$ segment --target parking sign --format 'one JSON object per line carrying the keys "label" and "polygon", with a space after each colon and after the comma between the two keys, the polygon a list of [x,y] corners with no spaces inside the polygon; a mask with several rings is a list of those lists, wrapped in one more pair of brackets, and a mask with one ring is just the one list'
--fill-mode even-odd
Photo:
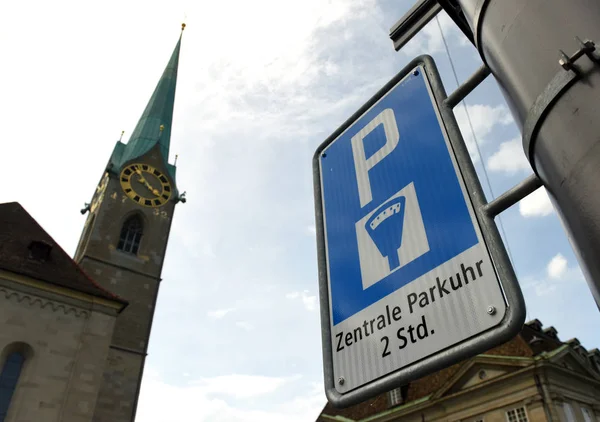
{"label": "parking sign", "polygon": [[[314,158],[315,188],[319,249],[320,292],[327,396],[334,404],[343,406],[360,401],[384,389],[400,385],[450,362],[459,360],[515,333],[515,314],[510,313],[476,210],[462,173],[474,169],[460,169],[447,126],[456,122],[443,120],[440,103],[444,96],[433,61],[424,56],[411,64],[319,147]],[[496,329],[493,338],[477,343],[473,339],[485,332]],[[474,345],[466,348],[461,345],[469,341]]]}

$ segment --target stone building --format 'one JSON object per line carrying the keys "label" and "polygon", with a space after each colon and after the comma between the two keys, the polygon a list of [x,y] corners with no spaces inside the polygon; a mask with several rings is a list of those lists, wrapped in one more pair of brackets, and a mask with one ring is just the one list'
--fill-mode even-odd
{"label": "stone building", "polygon": [[559,339],[553,327],[544,328],[538,319],[525,324],[519,335],[508,342],[489,351],[362,403],[345,409],[336,409],[327,404],[316,422],[390,422],[394,421],[435,422],[439,421],[458,422],[600,422],[600,353],[597,348],[588,352],[576,338],[564,342]]}
{"label": "stone building", "polygon": [[185,201],[185,194],[179,194],[175,180],[176,167],[168,162],[172,121],[181,41],[180,37],[165,70],[136,127],[127,143],[117,142],[89,202],[82,212],[88,214],[74,258],[70,257],[18,203],[0,204],[0,422],[130,422],[134,419],[164,259],[175,205]]}

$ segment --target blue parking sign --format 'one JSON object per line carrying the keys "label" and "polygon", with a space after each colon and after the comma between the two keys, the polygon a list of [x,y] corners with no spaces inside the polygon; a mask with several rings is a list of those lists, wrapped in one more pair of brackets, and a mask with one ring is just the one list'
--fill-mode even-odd
{"label": "blue parking sign", "polygon": [[[358,403],[387,388],[397,387],[446,364],[457,362],[504,341],[519,330],[525,316],[521,293],[491,217],[482,211],[484,199],[473,168],[451,110],[444,102],[445,94],[432,59],[424,55],[412,62],[318,148],[313,159],[315,191],[324,364],[327,397],[334,405]],[[506,280],[504,296],[498,270]],[[488,249],[485,239],[490,239],[495,247]],[[507,299],[514,301],[509,308]]]}

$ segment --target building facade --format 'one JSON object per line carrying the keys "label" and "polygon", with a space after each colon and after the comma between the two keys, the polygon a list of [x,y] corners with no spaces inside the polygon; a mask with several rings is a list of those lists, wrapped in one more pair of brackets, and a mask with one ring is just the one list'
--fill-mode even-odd
{"label": "building facade", "polygon": [[176,168],[168,160],[181,41],[180,37],[164,71],[128,143],[118,141],[89,203],[82,212],[87,214],[82,235],[72,260],[18,203],[0,204],[0,376],[0,422],[130,422],[134,420],[167,244],[175,207],[178,202],[185,202],[185,194],[179,194],[176,182]]}
{"label": "building facade", "polygon": [[108,354],[115,320],[128,303],[101,288],[87,276],[18,203],[0,204],[0,369],[0,422],[33,421],[61,421],[86,422],[91,420]]}
{"label": "building facade", "polygon": [[554,327],[543,329],[540,321],[534,320],[526,324],[519,335],[510,341],[483,354],[435,373],[358,405],[345,409],[336,409],[327,404],[318,418],[317,422],[390,422],[394,421],[419,422],[449,421],[456,422],[600,422],[600,352],[596,349],[588,351],[575,339],[561,342]]}

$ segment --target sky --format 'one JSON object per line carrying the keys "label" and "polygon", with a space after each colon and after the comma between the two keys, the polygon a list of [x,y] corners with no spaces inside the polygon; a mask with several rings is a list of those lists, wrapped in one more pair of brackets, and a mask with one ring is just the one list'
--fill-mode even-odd
{"label": "sky", "polygon": [[[5,183],[0,191],[0,202],[19,201],[71,255],[75,250],[85,219],[78,211],[90,200],[112,150],[123,129],[127,140],[153,91],[178,38],[181,21],[187,22],[182,44],[171,144],[171,163],[178,153],[178,188],[187,192],[188,203],[177,205],[165,263],[136,420],[140,422],[313,421],[324,405],[311,159],[316,147],[410,61],[422,53],[435,58],[448,93],[457,87],[440,31],[444,34],[460,82],[481,65],[477,53],[443,13],[398,53],[388,38],[389,28],[412,6],[413,1],[369,0],[238,1],[138,0],[100,2],[22,0],[0,5],[0,55],[5,59],[0,84],[0,119],[3,139],[0,162]],[[545,327],[554,326],[563,340],[577,337],[588,350],[600,346],[599,315],[558,217],[544,190],[539,190],[501,215],[506,243],[527,302],[527,319],[540,319]],[[518,129],[493,79],[489,78],[454,110],[489,200],[532,174],[523,153]]]}

